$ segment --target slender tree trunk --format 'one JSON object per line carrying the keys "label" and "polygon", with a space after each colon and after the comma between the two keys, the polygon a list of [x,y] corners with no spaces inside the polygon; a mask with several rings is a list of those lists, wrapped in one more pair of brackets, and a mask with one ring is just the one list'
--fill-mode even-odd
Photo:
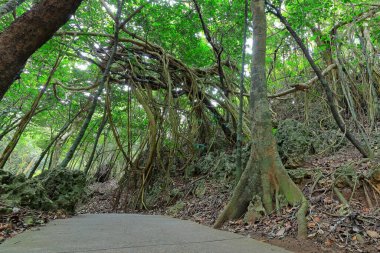
{"label": "slender tree trunk", "polygon": [[20,119],[17,119],[14,121],[5,128],[3,132],[0,133],[0,141],[9,133],[18,127],[19,123],[20,123]]}
{"label": "slender tree trunk", "polygon": [[250,110],[252,122],[252,141],[251,154],[246,167],[238,183],[228,204],[218,218],[214,226],[218,229],[226,220],[240,218],[246,211],[249,204],[254,198],[259,197],[268,213],[274,211],[274,202],[278,206],[278,195],[283,194],[289,203],[293,205],[301,205],[297,215],[298,227],[298,235],[303,238],[306,237],[307,232],[305,215],[308,207],[307,201],[300,189],[294,184],[288,175],[282,163],[277,150],[277,144],[272,132],[272,117],[267,96],[266,76],[265,71],[266,41],[266,25],[265,4],[265,0],[252,0],[253,24],[252,80],[251,84],[250,101]]}
{"label": "slender tree trunk", "polygon": [[11,85],[19,76],[28,58],[44,44],[48,41],[59,28],[66,23],[82,2],[82,0],[44,0],[37,4],[29,11],[18,18],[6,29],[0,35],[0,101]]}
{"label": "slender tree trunk", "polygon": [[90,168],[94,158],[98,143],[100,137],[106,124],[108,119],[106,110],[105,108],[102,121],[99,127],[96,135],[91,153],[84,170],[86,175],[88,174]]}
{"label": "slender tree trunk", "polygon": [[[64,134],[60,135],[56,141],[55,142],[51,156],[51,161],[49,165],[49,168],[56,168],[59,162],[62,153],[62,149],[64,145],[67,141],[77,130],[80,126],[80,124],[84,119],[86,115],[85,111],[86,112],[89,108],[87,108],[87,105],[82,108],[84,108],[81,112],[81,113],[72,123]],[[89,102],[88,106],[91,106],[91,102]]]}
{"label": "slender tree trunk", "polygon": [[293,29],[285,17],[281,14],[281,10],[277,7],[269,3],[267,3],[271,9],[270,8],[271,13],[275,15],[284,25],[299,46],[303,52],[310,65],[314,71],[322,85],[327,97],[328,104],[334,119],[336,122],[339,128],[344,134],[346,137],[356,148],[364,157],[372,157],[373,154],[369,147],[363,144],[355,138],[355,137],[347,127],[347,126],[339,113],[335,103],[335,99],[332,91],[328,83],[324,77],[321,71],[311,56],[308,50],[298,35]]}
{"label": "slender tree trunk", "polygon": [[248,22],[248,0],[245,0],[244,21],[243,37],[242,58],[242,62],[240,76],[240,82],[239,105],[239,116],[238,121],[237,138],[236,142],[237,148],[237,159],[236,163],[237,167],[236,173],[236,177],[237,183],[242,173],[242,148],[243,126],[243,116],[244,94],[245,66],[246,46],[246,42]]}
{"label": "slender tree trunk", "polygon": [[[28,178],[32,178],[35,172],[39,166],[46,154],[48,154],[48,153],[50,149],[53,145],[59,138],[61,136],[80,114],[83,111],[81,110],[70,120],[64,125],[58,133],[49,144],[45,149],[40,155],[38,160],[37,160],[32,168],[29,173]],[[48,160],[48,158],[45,159]]]}
{"label": "slender tree trunk", "polygon": [[113,62],[115,54],[116,54],[119,40],[119,32],[120,28],[119,25],[119,21],[121,14],[121,9],[123,4],[123,0],[122,2],[118,2],[118,9],[115,24],[115,30],[113,43],[106,66],[104,71],[97,91],[93,99],[93,103],[85,120],[82,126],[80,131],[69,150],[65,158],[60,165],[60,167],[67,167],[80,143],[89,125],[93,115],[95,112],[98,100],[102,93],[110,72],[111,66]]}
{"label": "slender tree trunk", "polygon": [[[22,116],[21,118],[18,118],[9,124],[0,134],[0,141],[8,134],[18,127],[20,124],[22,120]],[[46,110],[46,108],[42,109],[41,109],[37,111],[36,111],[32,117],[33,117],[42,112]]]}
{"label": "slender tree trunk", "polygon": [[3,152],[0,158],[0,169],[3,169],[10,156],[17,144],[22,134],[25,130],[26,128],[36,111],[39,103],[41,99],[45,93],[47,88],[50,83],[52,78],[60,63],[62,59],[59,55],[51,71],[47,80],[34,101],[30,110],[25,115],[21,120],[16,131],[13,136],[11,140]]}
{"label": "slender tree trunk", "polygon": [[104,88],[104,83],[99,85],[98,89],[92,101],[92,104],[86,117],[79,132],[69,150],[66,155],[64,159],[58,166],[59,167],[66,168],[69,163],[73,157],[75,152],[84,136],[87,129],[95,112],[98,101],[98,99],[102,92]]}
{"label": "slender tree trunk", "polygon": [[5,149],[4,150],[0,158],[0,169],[3,169],[10,156],[17,144],[22,134],[26,128],[32,117],[38,105],[40,100],[45,92],[46,88],[46,85],[40,92],[34,102],[30,111],[27,113],[25,115],[21,120],[18,126],[17,125],[17,129],[12,138]]}
{"label": "slender tree trunk", "polygon": [[90,144],[90,142],[87,142],[82,153],[81,159],[79,165],[78,170],[80,170],[85,159],[86,154],[89,146]]}

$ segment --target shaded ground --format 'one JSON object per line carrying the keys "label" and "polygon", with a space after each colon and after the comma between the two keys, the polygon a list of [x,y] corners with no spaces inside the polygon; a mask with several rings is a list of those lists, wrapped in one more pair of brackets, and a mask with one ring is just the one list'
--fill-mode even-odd
{"label": "shaded ground", "polygon": [[[296,181],[310,201],[310,208],[308,217],[309,241],[299,241],[295,239],[296,231],[295,208],[284,208],[278,213],[270,214],[252,222],[248,222],[242,219],[228,223],[221,229],[245,235],[280,246],[295,252],[380,252],[380,213],[379,196],[376,189],[376,185],[367,184],[364,177],[368,171],[368,167],[373,166],[367,161],[361,160],[359,154],[351,148],[345,148],[328,157],[315,156],[307,161],[300,176],[296,173],[292,177]],[[156,207],[147,213],[171,215],[178,218],[191,220],[206,225],[212,225],[230,196],[233,184],[217,181],[208,173],[185,181],[180,177],[174,180],[172,188],[179,192],[168,201],[157,198]],[[95,213],[112,212],[112,205],[113,193],[117,185],[114,180],[106,183],[92,185],[92,197],[87,204],[79,208],[81,213]],[[353,187],[349,185],[339,176],[341,171],[352,180],[357,178],[357,185]],[[332,190],[335,186],[350,205],[345,206]],[[364,186],[367,190],[367,195],[372,203],[371,208],[364,192]],[[355,174],[350,174],[352,169],[345,169],[347,164],[354,168]]]}
{"label": "shaded ground", "polygon": [[74,213],[76,204],[85,194],[86,178],[83,172],[65,169],[46,171],[36,177],[28,179],[23,173],[17,174],[2,170],[0,172],[0,244],[6,239],[11,238],[27,229],[47,223],[50,220],[65,218]]}
{"label": "shaded ground", "polygon": [[273,252],[284,253],[289,251],[239,235],[209,228],[189,221],[185,221],[162,216],[127,214],[87,214],[64,220],[55,221],[37,231],[28,231],[16,237],[6,241],[0,248],[0,252],[9,253],[64,253],[105,252],[122,253],[127,252],[132,253],[139,252],[143,253],[148,252],[159,253],[157,252],[174,253],[182,252],[193,253],[205,252],[216,253],[228,253],[233,252],[240,253],[253,252],[269,253]]}
{"label": "shaded ground", "polygon": [[59,219],[65,219],[71,216],[68,213],[62,210],[52,211],[38,211],[34,210],[24,207],[18,208],[16,207],[12,208],[0,202],[0,211],[1,209],[0,218],[0,244],[6,240],[12,238],[21,233],[29,229],[38,229],[39,226],[47,224],[49,221]]}

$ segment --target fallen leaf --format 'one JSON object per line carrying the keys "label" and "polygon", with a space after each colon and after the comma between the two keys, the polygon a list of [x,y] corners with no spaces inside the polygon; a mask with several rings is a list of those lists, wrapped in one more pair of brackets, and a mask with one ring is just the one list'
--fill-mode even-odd
{"label": "fallen leaf", "polygon": [[330,239],[326,239],[325,244],[324,242],[325,245],[330,247],[333,243],[334,242]]}
{"label": "fallen leaf", "polygon": [[367,230],[366,232],[368,235],[369,236],[372,238],[376,238],[374,239],[380,238],[380,236],[378,232],[370,230]]}
{"label": "fallen leaf", "polygon": [[362,210],[362,212],[367,213],[371,212],[370,211],[370,209],[366,207],[363,207]]}
{"label": "fallen leaf", "polygon": [[285,228],[281,228],[276,234],[277,237],[283,237],[285,233]]}
{"label": "fallen leaf", "polygon": [[325,232],[321,229],[318,229],[317,233],[321,235],[325,234],[323,233]]}
{"label": "fallen leaf", "polygon": [[357,241],[361,244],[364,244],[365,242],[365,241],[361,235],[359,234],[358,234],[354,236],[356,240]]}

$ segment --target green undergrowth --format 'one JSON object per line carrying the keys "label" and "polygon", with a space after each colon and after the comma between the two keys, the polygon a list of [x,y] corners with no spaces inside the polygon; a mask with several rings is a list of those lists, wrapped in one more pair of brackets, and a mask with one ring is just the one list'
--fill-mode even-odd
{"label": "green undergrowth", "polygon": [[0,201],[6,205],[12,207],[28,207],[33,209],[46,211],[62,209],[72,214],[75,210],[75,205],[85,196],[86,180],[84,173],[79,171],[72,171],[64,169],[55,169],[57,170],[46,171],[31,179],[27,179],[24,174],[16,175],[4,170],[0,171]]}

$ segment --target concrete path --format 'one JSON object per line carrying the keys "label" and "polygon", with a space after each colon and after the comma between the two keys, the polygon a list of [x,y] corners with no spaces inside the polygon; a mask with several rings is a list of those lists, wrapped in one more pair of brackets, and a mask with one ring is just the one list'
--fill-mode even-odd
{"label": "concrete path", "polygon": [[7,241],[0,246],[0,253],[139,253],[237,253],[272,253],[276,252],[285,253],[289,251],[232,233],[217,230],[188,221],[180,220],[162,216],[157,216],[130,214],[94,214],[90,215],[81,215],[70,219],[54,221],[36,231],[27,231]]}

